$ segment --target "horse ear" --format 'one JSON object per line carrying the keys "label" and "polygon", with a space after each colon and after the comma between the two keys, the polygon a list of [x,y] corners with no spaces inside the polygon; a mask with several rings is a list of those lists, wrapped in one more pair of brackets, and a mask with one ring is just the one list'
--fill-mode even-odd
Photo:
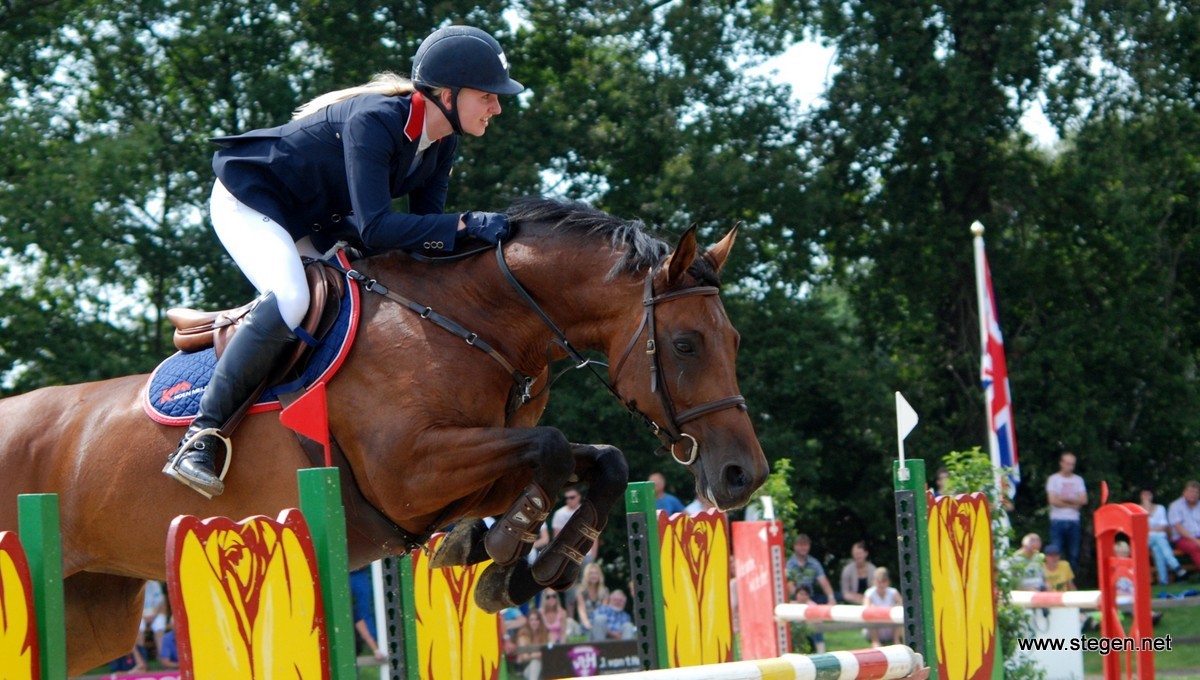
{"label": "horse ear", "polygon": [[666,288],[671,288],[680,281],[696,257],[697,251],[696,234],[697,225],[692,225],[685,233],[673,252],[668,258],[665,264],[667,272]]}
{"label": "horse ear", "polygon": [[719,273],[726,261],[736,239],[736,235],[738,231],[743,223],[739,220],[723,239],[709,248],[705,253],[703,257],[709,262],[717,273]]}

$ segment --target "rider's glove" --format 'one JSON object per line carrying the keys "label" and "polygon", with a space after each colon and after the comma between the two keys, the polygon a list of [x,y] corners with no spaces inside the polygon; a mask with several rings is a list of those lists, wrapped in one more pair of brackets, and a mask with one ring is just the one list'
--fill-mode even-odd
{"label": "rider's glove", "polygon": [[465,225],[465,230],[468,235],[486,242],[495,244],[508,235],[509,231],[507,216],[503,213],[481,212],[467,212],[462,215],[462,219]]}

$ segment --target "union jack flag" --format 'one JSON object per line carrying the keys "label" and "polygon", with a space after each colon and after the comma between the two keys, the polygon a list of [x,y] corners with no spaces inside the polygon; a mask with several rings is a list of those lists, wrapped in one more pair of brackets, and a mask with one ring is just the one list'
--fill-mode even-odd
{"label": "union jack flag", "polygon": [[986,256],[981,247],[977,250],[982,271],[981,281],[987,295],[982,296],[980,313],[984,344],[981,359],[981,377],[987,409],[991,455],[994,468],[1011,468],[1006,491],[1009,497],[1015,496],[1020,477],[1016,439],[1013,421],[1011,391],[1004,351],[1003,340],[997,314],[990,271]]}

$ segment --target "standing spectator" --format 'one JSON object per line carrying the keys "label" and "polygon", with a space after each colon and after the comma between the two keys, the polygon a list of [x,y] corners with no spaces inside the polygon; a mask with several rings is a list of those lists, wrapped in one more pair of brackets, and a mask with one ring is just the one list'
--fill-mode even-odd
{"label": "standing spectator", "polygon": [[[873,586],[864,592],[864,599],[866,606],[879,607],[893,607],[902,605],[902,599],[897,589],[890,586],[890,576],[886,567],[878,567],[873,574]],[[887,626],[881,627],[873,626],[868,629],[867,636],[873,648],[898,642],[901,626]]]}
{"label": "standing spectator", "polygon": [[604,576],[599,564],[592,562],[584,567],[581,580],[576,586],[575,603],[577,620],[585,630],[592,631],[592,619],[595,612],[608,599],[609,591],[604,582]]}
{"label": "standing spectator", "polygon": [[859,605],[864,604],[864,594],[871,584],[876,567],[868,560],[869,554],[865,541],[859,541],[853,544],[851,552],[852,560],[842,570],[840,580],[842,599],[847,603]]}
{"label": "standing spectator", "polygon": [[1045,562],[1044,571],[1045,581],[1048,589],[1055,592],[1064,592],[1077,590],[1074,581],[1074,573],[1068,562],[1061,560],[1061,548],[1054,544],[1049,544],[1044,551],[1044,558]]}
{"label": "standing spectator", "polygon": [[1158,583],[1164,585],[1168,583],[1168,570],[1173,571],[1178,580],[1187,576],[1187,572],[1175,556],[1169,538],[1169,524],[1167,512],[1163,505],[1154,503],[1154,490],[1144,486],[1139,493],[1139,505],[1147,512],[1149,525],[1148,544],[1156,570]]}
{"label": "standing spectator", "polygon": [[1013,573],[1019,582],[1015,590],[1036,591],[1046,591],[1045,570],[1045,559],[1041,552],[1042,544],[1039,534],[1029,533],[1022,538],[1021,547],[1012,556],[1010,562]]}
{"label": "standing spectator", "polygon": [[[551,539],[556,538],[558,534],[581,505],[582,501],[581,492],[577,487],[570,487],[564,493],[565,505],[557,509],[551,517],[550,525],[551,531]],[[585,564],[594,561],[598,554],[600,539],[596,539],[584,559]]]}
{"label": "standing spectator", "polygon": [[679,498],[665,491],[665,478],[660,472],[654,472],[649,475],[648,480],[654,484],[656,503],[656,509],[665,511],[668,516],[678,513],[684,512],[685,508]]}
{"label": "standing spectator", "polygon": [[354,625],[362,644],[376,660],[383,660],[387,657],[377,644],[375,624],[373,613],[373,590],[371,573],[369,565],[350,573],[350,582]]}
{"label": "standing spectator", "polygon": [[[786,565],[787,578],[794,595],[794,589],[801,585],[808,585],[814,604],[829,604],[835,601],[834,592],[821,563],[809,554],[811,549],[811,538],[805,534],[797,534],[793,542],[793,555],[788,558]],[[817,585],[822,591],[822,595],[816,592]]]}
{"label": "standing spectator", "polygon": [[947,490],[946,486],[948,482],[950,474],[947,468],[941,466],[936,473],[935,480],[935,488],[934,492],[935,498],[943,496],[947,494]]}
{"label": "standing spectator", "polygon": [[[594,626],[599,627],[603,621],[604,639],[633,639],[634,628],[630,614],[625,609],[627,598],[623,591],[616,589],[609,596],[607,603],[598,607],[594,616],[595,621]],[[592,639],[596,639],[595,631]]]}
{"label": "standing spectator", "polygon": [[1082,537],[1081,510],[1089,503],[1084,480],[1074,472],[1076,465],[1076,456],[1069,450],[1060,455],[1059,471],[1049,477],[1046,486],[1047,497],[1050,508],[1050,524],[1049,543],[1057,546],[1064,551],[1072,571],[1078,569],[1079,552]]}
{"label": "standing spectator", "polygon": [[1168,510],[1168,520],[1171,525],[1172,535],[1174,539],[1174,546],[1187,555],[1197,567],[1200,567],[1200,481],[1190,480],[1186,483],[1182,496],[1172,503]]}
{"label": "standing spectator", "polygon": [[551,518],[551,523],[552,537],[556,537],[570,518],[578,509],[581,503],[581,494],[577,487],[570,487],[564,493],[565,506],[556,509]]}

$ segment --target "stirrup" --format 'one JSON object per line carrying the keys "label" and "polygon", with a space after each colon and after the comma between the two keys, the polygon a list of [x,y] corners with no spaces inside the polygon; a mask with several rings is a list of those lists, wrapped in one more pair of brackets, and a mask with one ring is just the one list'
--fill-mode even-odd
{"label": "stirrup", "polygon": [[232,444],[229,438],[222,434],[218,428],[206,428],[193,432],[183,440],[175,452],[169,457],[168,461],[162,470],[163,474],[176,480],[211,500],[215,494],[198,482],[186,476],[179,471],[178,467],[186,452],[202,437],[210,435],[220,440],[225,448],[224,462],[221,470],[217,475],[218,480],[223,482],[229,468],[232,455]]}

